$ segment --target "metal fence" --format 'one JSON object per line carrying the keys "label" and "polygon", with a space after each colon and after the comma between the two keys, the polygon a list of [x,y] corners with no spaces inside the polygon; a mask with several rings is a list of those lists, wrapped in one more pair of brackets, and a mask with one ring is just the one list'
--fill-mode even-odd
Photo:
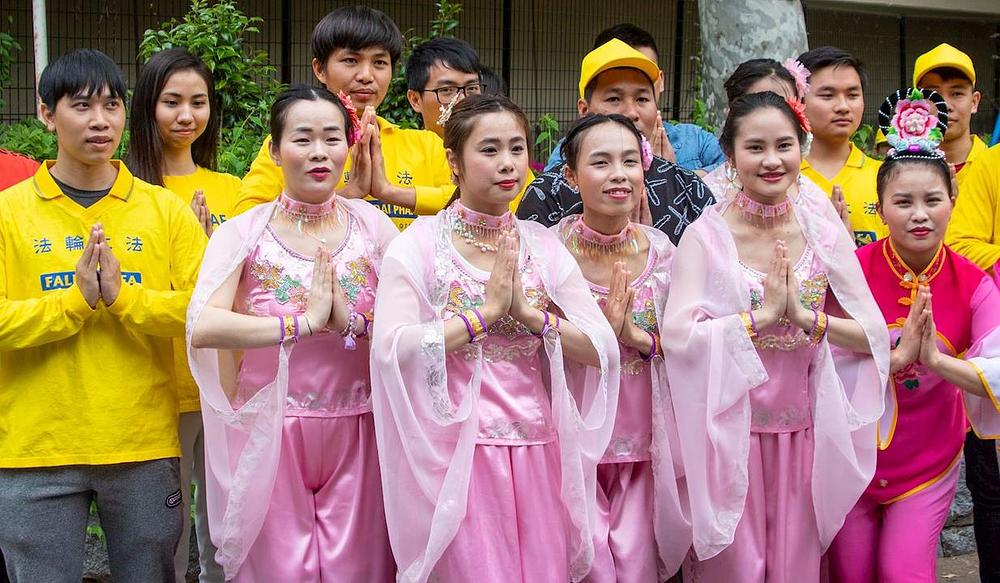
{"label": "metal fence", "polygon": [[[523,106],[532,120],[547,112],[564,124],[575,118],[580,58],[591,48],[594,36],[605,27],[618,22],[633,22],[651,31],[659,44],[660,64],[669,79],[662,102],[664,117],[688,122],[694,108],[699,64],[697,58],[700,44],[696,0],[584,2],[577,0],[470,0],[464,3],[455,35],[470,41],[480,52],[483,62],[501,72],[509,81],[512,97]],[[978,85],[985,97],[973,125],[974,132],[989,132],[997,111],[996,97],[1000,94],[1000,18],[968,18],[939,14],[895,14],[887,10],[859,10],[806,2],[806,20],[810,46],[833,44],[856,54],[868,64],[870,79],[866,120],[872,122],[881,97],[907,82],[915,56],[941,42],[949,42],[969,52],[977,66]],[[48,0],[49,55],[53,58],[77,47],[92,47],[106,52],[121,65],[130,83],[136,78],[136,56],[143,31],[183,15],[189,5],[187,0]],[[239,4],[244,13],[264,18],[260,33],[252,38],[256,48],[266,50],[284,82],[310,82],[312,78],[308,38],[315,21],[344,2],[242,0]],[[5,0],[0,29],[9,31],[22,46],[14,65],[12,85],[3,90],[8,106],[0,114],[0,122],[10,122],[34,115],[31,0]],[[367,3],[393,17],[402,30],[425,34],[436,9],[432,0],[381,0]]]}

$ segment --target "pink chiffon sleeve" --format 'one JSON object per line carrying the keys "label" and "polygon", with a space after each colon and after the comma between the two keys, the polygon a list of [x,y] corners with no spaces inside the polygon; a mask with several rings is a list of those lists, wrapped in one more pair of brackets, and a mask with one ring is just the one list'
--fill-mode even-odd
{"label": "pink chiffon sleeve", "polygon": [[283,346],[279,352],[276,378],[253,394],[240,407],[234,407],[224,389],[235,382],[235,355],[231,351],[194,348],[191,343],[192,331],[210,297],[234,271],[241,269],[244,261],[267,225],[273,205],[265,203],[225,223],[212,233],[188,310],[187,325],[187,346],[190,368],[200,390],[205,437],[207,506],[213,542],[218,549],[215,557],[228,579],[235,576],[259,532],[267,511],[276,473],[280,448],[280,433],[288,382],[288,357],[291,349]]}
{"label": "pink chiffon sleeve", "polygon": [[967,416],[976,434],[982,439],[1000,439],[1000,293],[991,277],[985,274],[972,297],[972,333],[973,343],[966,354],[966,359],[976,367],[987,396],[981,397],[962,391]]}
{"label": "pink chiffon sleeve", "polygon": [[[767,374],[738,315],[729,306],[749,302],[749,291],[745,299],[738,297],[743,287],[714,259],[719,245],[726,243],[711,236],[703,216],[687,230],[678,247],[671,271],[671,286],[661,325],[667,377],[676,420],[693,531],[693,544],[698,557],[704,560],[716,555],[732,542],[736,526],[741,516],[748,486],[747,466],[750,423],[749,391],[767,380]],[[721,293],[729,295],[724,302],[715,301]]]}
{"label": "pink chiffon sleeve", "polygon": [[[453,538],[466,512],[469,479],[479,422],[478,401],[483,360],[480,352],[471,381],[458,392],[449,389],[445,358],[442,313],[447,300],[448,276],[444,263],[450,255],[450,228],[446,228],[444,214],[420,218],[391,244],[385,258],[377,299],[372,351],[372,394],[389,537],[399,569],[398,581],[427,582],[436,563]],[[601,367],[585,371],[579,404],[568,391],[559,336],[552,332],[543,339],[549,365],[553,417],[559,439],[562,470],[562,498],[577,533],[571,545],[571,572],[575,581],[585,576],[593,556],[591,532],[595,514],[591,501],[596,498],[596,466],[610,438],[617,401],[618,355],[615,337],[568,252],[539,225],[517,221],[521,239],[533,257],[543,258],[542,281],[550,296],[570,320],[590,338],[601,357]]]}

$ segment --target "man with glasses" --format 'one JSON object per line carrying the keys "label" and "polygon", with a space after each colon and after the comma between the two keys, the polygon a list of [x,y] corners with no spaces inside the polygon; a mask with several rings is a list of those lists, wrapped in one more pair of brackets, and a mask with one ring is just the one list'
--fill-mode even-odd
{"label": "man with glasses", "polygon": [[456,99],[461,99],[467,96],[486,92],[480,79],[481,66],[478,55],[474,48],[466,42],[455,38],[436,38],[423,43],[414,49],[406,65],[407,98],[413,110],[421,115],[424,129],[429,130],[443,137],[443,129],[438,121],[442,108]]}

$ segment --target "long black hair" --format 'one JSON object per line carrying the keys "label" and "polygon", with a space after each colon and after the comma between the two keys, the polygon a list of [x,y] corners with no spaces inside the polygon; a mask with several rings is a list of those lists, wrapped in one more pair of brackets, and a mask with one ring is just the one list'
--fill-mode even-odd
{"label": "long black hair", "polygon": [[729,112],[719,139],[721,148],[727,159],[732,160],[735,147],[735,140],[741,120],[756,111],[769,108],[779,110],[795,128],[800,147],[806,141],[806,133],[788,102],[782,97],[771,91],[757,92],[738,97],[730,103]]}
{"label": "long black hair", "polygon": [[210,114],[205,130],[194,142],[191,147],[192,159],[197,166],[214,170],[216,165],[221,123],[221,113],[218,103],[212,73],[201,59],[182,48],[173,48],[156,53],[143,67],[136,82],[132,99],[131,116],[131,131],[127,157],[127,166],[134,175],[151,184],[163,185],[163,139],[156,120],[156,106],[163,88],[173,74],[182,71],[194,71],[203,79],[207,87]]}

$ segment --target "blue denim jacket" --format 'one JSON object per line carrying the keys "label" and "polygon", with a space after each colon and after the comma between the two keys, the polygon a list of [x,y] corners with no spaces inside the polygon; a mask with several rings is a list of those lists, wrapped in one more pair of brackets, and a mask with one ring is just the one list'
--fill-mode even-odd
{"label": "blue denim jacket", "polygon": [[[693,124],[675,124],[664,122],[666,133],[676,155],[678,166],[691,171],[698,170],[709,172],[713,170],[724,162],[725,158],[717,139],[714,135]],[[563,140],[560,140],[553,150],[545,167],[545,171],[549,171],[563,164],[564,160],[561,151]]]}

